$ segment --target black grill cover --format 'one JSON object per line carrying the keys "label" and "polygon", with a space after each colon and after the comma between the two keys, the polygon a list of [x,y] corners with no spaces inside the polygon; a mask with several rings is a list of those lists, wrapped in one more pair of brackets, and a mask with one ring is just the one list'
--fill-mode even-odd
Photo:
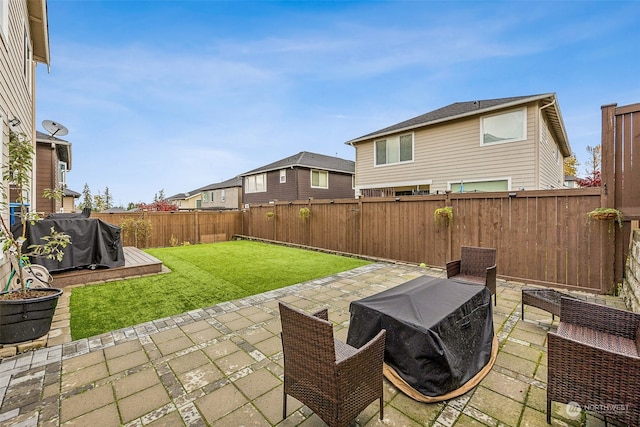
{"label": "black grill cover", "polygon": [[382,329],[386,329],[385,362],[390,367],[413,388],[425,396],[437,397],[458,389],[479,372],[490,360],[494,333],[492,317],[491,295],[488,288],[441,278],[422,276],[406,283],[350,304],[351,315],[347,343],[359,349]]}
{"label": "black grill cover", "polygon": [[[28,223],[26,236],[25,249],[30,245],[44,243],[41,237],[50,235],[51,226],[57,231],[69,234],[72,243],[64,249],[64,256],[61,262],[41,257],[32,257],[31,262],[45,266],[50,272],[54,272],[82,268],[110,268],[124,266],[124,252],[122,246],[120,227],[115,226],[95,218],[88,218],[81,216],[60,216],[43,219],[33,224]],[[17,224],[12,230],[15,235],[20,233],[21,225]]]}

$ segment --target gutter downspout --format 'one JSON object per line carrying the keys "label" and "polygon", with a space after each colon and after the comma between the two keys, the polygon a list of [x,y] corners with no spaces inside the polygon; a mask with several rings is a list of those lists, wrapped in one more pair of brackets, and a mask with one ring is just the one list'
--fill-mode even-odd
{"label": "gutter downspout", "polygon": [[[538,135],[538,140],[540,137],[540,128],[542,121],[542,110],[548,107],[552,106],[556,104],[556,99],[554,99],[554,100],[547,104],[539,108],[539,116],[538,131],[537,129]],[[562,175],[560,181],[560,188],[564,187],[563,186],[564,180],[564,167],[563,165]],[[540,167],[538,167],[536,172],[538,175],[538,186],[540,189]],[[538,154],[540,150],[540,141],[538,141]],[[560,147],[558,146],[555,148],[559,151],[560,151]],[[538,155],[538,162],[539,160],[539,153]]]}

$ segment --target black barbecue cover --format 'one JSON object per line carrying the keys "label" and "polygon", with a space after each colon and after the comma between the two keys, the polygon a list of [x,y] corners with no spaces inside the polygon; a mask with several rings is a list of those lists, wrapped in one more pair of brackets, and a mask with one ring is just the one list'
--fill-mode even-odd
{"label": "black barbecue cover", "polygon": [[[81,216],[62,216],[48,217],[33,224],[27,223],[26,241],[24,245],[25,249],[30,245],[44,243],[41,237],[50,235],[52,226],[56,231],[65,233],[70,236],[71,244],[64,249],[64,256],[61,262],[43,257],[32,257],[31,262],[42,265],[52,272],[62,271],[81,268],[110,268],[124,266],[125,261],[121,238],[121,228],[98,219]],[[12,230],[15,235],[20,233],[21,225],[17,223]]]}
{"label": "black barbecue cover", "polygon": [[413,388],[425,396],[437,397],[458,389],[479,372],[490,360],[494,333],[490,292],[486,287],[440,278],[423,276],[396,287],[351,303],[350,308],[351,315],[347,343],[359,349],[382,329],[386,329],[385,363],[392,368]]}

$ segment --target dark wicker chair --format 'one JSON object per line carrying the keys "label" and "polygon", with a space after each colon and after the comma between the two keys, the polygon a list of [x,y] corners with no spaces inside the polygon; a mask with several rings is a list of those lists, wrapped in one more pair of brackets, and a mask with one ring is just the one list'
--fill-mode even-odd
{"label": "dark wicker chair", "polygon": [[548,331],[547,423],[551,422],[551,401],[564,403],[575,402],[585,409],[623,422],[631,426],[640,426],[640,358],[638,354],[640,349],[640,314],[574,299],[561,298],[560,322],[556,333]]}
{"label": "dark wicker chair", "polygon": [[487,286],[494,297],[494,305],[497,305],[496,286],[496,250],[493,248],[487,248],[467,246],[461,246],[461,258],[451,261],[446,264],[447,278],[455,278],[464,281]]}
{"label": "dark wicker chair", "polygon": [[328,313],[326,309],[311,316],[281,303],[279,305],[282,328],[282,341],[284,356],[284,374],[283,419],[287,417],[287,395],[293,396],[312,410],[329,426],[346,426],[371,403],[379,398],[380,412],[380,419],[383,420],[383,365],[385,338],[386,331],[382,330],[369,342],[358,349],[334,339],[332,325],[328,320]]}

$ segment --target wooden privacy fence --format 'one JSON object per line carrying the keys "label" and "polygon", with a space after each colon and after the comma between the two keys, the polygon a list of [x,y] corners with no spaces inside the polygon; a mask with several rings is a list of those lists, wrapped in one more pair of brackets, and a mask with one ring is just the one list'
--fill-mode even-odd
{"label": "wooden privacy fence", "polygon": [[623,275],[624,267],[628,254],[631,233],[630,220],[640,220],[640,103],[619,107],[615,104],[601,106],[602,114],[602,163],[601,171],[602,182],[601,207],[614,207],[620,210],[626,219],[624,228],[617,238],[613,258],[614,269],[611,273],[611,280],[620,281]]}
{"label": "wooden privacy fence", "polygon": [[[497,249],[498,275],[507,279],[549,286],[557,286],[594,292],[608,292],[615,283],[602,281],[613,267],[607,259],[615,240],[615,232],[608,223],[587,221],[586,213],[600,205],[600,188],[582,189],[483,193],[470,193],[390,198],[368,198],[342,200],[283,203],[253,206],[243,214],[244,234],[249,236],[361,255],[443,267],[447,261],[459,257],[461,245],[492,247]],[[437,225],[434,219],[435,208],[452,206],[454,214],[453,223]],[[310,208],[309,218],[305,220],[299,217],[300,208]]]}
{"label": "wooden privacy fence", "polygon": [[124,213],[92,213],[90,216],[121,227],[124,220],[129,219],[136,221],[150,221],[150,232],[148,236],[136,236],[124,228],[122,239],[125,246],[136,246],[141,248],[154,247],[163,247],[187,244],[206,243],[229,240],[236,234],[240,233],[242,229],[242,215],[236,211],[218,212],[197,211],[193,212],[146,212]]}
{"label": "wooden privacy fence", "polygon": [[[607,222],[588,222],[585,214],[600,205],[600,188],[488,193],[471,193],[405,197],[322,200],[255,205],[241,212],[194,212],[178,213],[156,212],[132,214],[92,214],[118,226],[124,218],[135,216],[152,221],[152,231],[147,247],[229,240],[236,234],[364,256],[444,267],[446,262],[459,256],[461,245],[492,247],[497,249],[498,275],[502,278],[536,284],[561,287],[600,293],[610,291],[614,284],[611,280],[612,258],[616,232]],[[453,207],[453,223],[435,224],[434,209],[445,206]],[[299,213],[302,208],[309,209],[310,215],[303,219]],[[132,245],[129,235],[124,240],[124,245]]]}

